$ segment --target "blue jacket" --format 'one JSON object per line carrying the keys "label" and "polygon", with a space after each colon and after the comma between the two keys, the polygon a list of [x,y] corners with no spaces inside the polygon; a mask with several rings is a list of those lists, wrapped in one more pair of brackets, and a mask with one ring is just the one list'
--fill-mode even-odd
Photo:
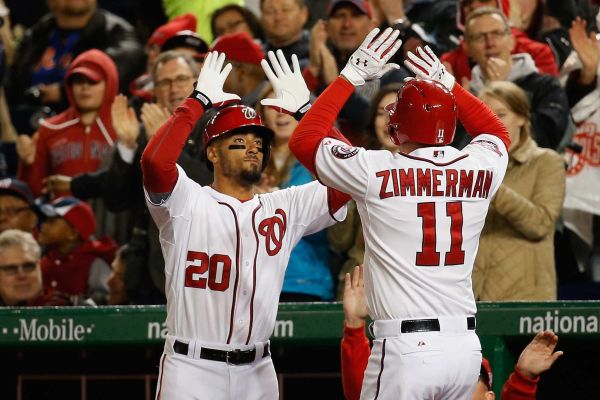
{"label": "blue jacket", "polygon": [[[284,279],[283,288],[283,293],[299,293],[319,296],[324,300],[333,300],[333,279],[328,263],[328,251],[329,245],[327,237],[327,229],[321,231],[305,237],[298,243],[291,253],[288,265]],[[291,167],[289,179],[281,183],[280,187],[284,188],[292,186],[297,186],[308,183],[314,180],[309,171],[297,161]]]}

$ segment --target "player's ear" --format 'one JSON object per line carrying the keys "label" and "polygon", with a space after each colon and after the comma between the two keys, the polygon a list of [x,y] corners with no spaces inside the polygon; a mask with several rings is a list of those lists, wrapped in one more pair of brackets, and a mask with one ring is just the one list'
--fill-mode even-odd
{"label": "player's ear", "polygon": [[218,152],[216,148],[217,147],[212,144],[207,147],[207,158],[211,163],[215,164],[218,159]]}

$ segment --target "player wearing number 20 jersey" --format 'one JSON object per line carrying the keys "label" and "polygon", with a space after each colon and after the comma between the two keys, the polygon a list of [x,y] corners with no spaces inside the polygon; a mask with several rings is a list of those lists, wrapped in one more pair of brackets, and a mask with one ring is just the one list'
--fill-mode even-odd
{"label": "player wearing number 20 jersey", "polygon": [[[316,182],[258,195],[256,185],[268,160],[273,132],[265,127],[254,109],[237,104],[220,110],[207,125],[204,137],[208,166],[214,169],[214,182],[209,186],[201,186],[191,180],[175,162],[193,126],[210,104],[207,97],[224,98],[221,86],[231,66],[222,69],[224,55],[210,53],[203,67],[196,92],[182,104],[151,139],[142,157],[147,206],[160,231],[160,240],[165,261],[168,333],[161,363],[156,399],[278,399],[278,385],[269,350],[269,338],[273,330],[285,271],[292,249],[303,236],[322,230],[345,216],[345,204],[349,197]],[[211,87],[218,78],[220,85],[210,93]]]}
{"label": "player wearing number 20 jersey", "polygon": [[[373,332],[376,338],[363,385],[361,399],[469,399],[475,385],[481,361],[481,347],[474,331],[476,306],[471,285],[471,273],[488,207],[505,174],[508,160],[507,148],[510,142],[505,128],[487,107],[457,84],[451,92],[439,83],[420,79],[408,81],[400,91],[396,102],[386,108],[390,113],[389,131],[393,141],[400,145],[408,143],[410,151],[393,154],[387,151],[372,151],[348,146],[325,135],[355,87],[340,76],[321,95],[296,130],[290,141],[290,147],[299,160],[316,173],[319,180],[328,186],[350,194],[357,203],[365,240],[365,288],[368,312],[374,321]],[[463,151],[448,146],[454,135],[457,115],[474,139]]]}

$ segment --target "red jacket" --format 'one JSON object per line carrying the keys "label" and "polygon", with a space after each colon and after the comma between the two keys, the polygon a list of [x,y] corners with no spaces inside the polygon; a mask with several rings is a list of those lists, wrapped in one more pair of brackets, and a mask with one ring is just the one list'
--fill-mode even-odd
{"label": "red jacket", "polygon": [[89,294],[88,292],[98,288],[88,287],[89,276],[92,265],[97,259],[100,259],[109,265],[114,258],[117,246],[115,242],[109,238],[102,238],[104,239],[85,242],[80,246],[68,254],[63,254],[54,249],[50,248],[41,260],[42,278],[45,288],[50,289],[54,289],[67,294],[72,295],[84,296]]}
{"label": "red jacket", "polygon": [[[354,329],[344,326],[344,335],[341,342],[341,370],[343,389],[344,394],[347,400],[359,400],[365,368],[366,369],[370,352],[369,340],[366,336],[364,327]],[[503,387],[501,400],[535,400],[538,378],[534,380],[524,377],[516,368]]]}
{"label": "red jacket", "polygon": [[70,85],[66,85],[67,95],[71,106],[59,115],[40,121],[34,164],[29,166],[19,165],[17,176],[30,184],[34,196],[40,196],[42,188],[42,180],[49,175],[58,174],[73,176],[83,173],[96,171],[100,166],[102,160],[114,144],[115,134],[112,127],[110,110],[114,98],[118,92],[118,73],[114,63],[104,52],[94,49],[83,53],[74,60],[69,67],[69,72],[83,63],[95,64],[103,70],[106,83],[104,97],[95,122],[91,125],[86,127],[81,123],[79,112],[75,106]]}

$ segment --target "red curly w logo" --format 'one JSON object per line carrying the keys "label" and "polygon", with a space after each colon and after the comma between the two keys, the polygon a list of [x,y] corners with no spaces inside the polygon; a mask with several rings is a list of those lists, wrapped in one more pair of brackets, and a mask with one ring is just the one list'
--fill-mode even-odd
{"label": "red curly w logo", "polygon": [[259,224],[258,231],[261,235],[265,237],[265,245],[268,256],[275,256],[281,249],[286,229],[286,220],[287,220],[285,212],[281,209],[277,209],[275,212],[276,215],[270,218],[266,218]]}

